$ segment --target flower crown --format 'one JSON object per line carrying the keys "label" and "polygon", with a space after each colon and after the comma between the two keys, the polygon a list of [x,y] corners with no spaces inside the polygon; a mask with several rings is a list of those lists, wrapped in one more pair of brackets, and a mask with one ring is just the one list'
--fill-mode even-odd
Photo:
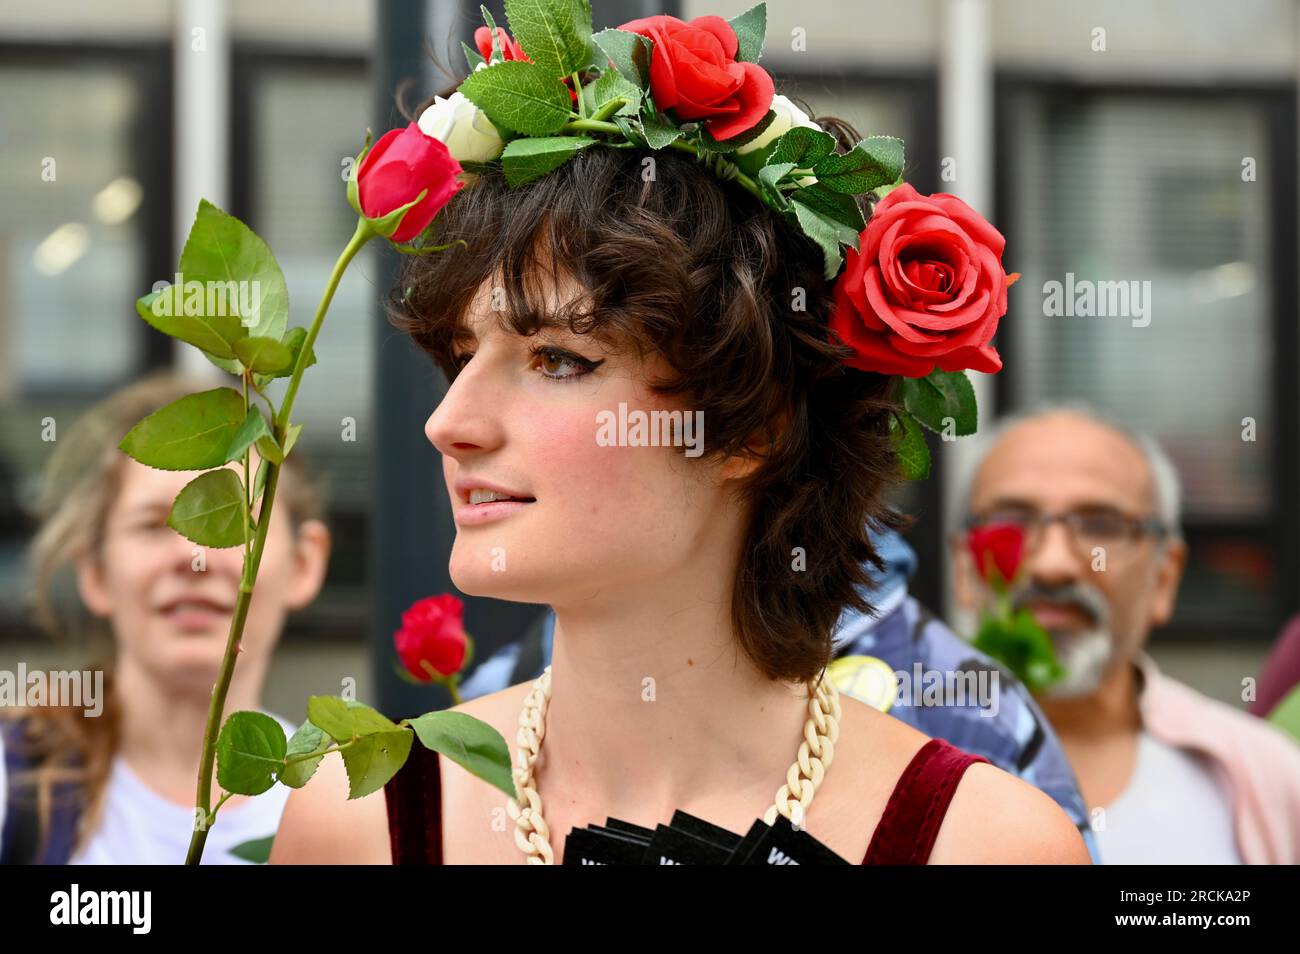
{"label": "flower crown", "polygon": [[[407,130],[389,132],[374,148],[378,153],[390,136],[426,137],[446,146],[451,164],[471,173],[499,165],[512,188],[546,175],[590,147],[685,150],[721,179],[734,182],[773,209],[822,251],[826,279],[834,281],[834,305],[827,332],[854,352],[844,363],[860,370],[902,376],[902,407],[892,421],[904,473],[911,479],[928,475],[930,455],[920,424],[950,439],[975,432],[977,420],[974,390],[964,371],[997,372],[1002,362],[990,342],[1007,307],[1007,288],[1019,275],[1007,275],[1002,266],[1003,236],[960,198],[946,194],[923,196],[903,181],[904,143],[892,136],[867,136],[846,152],[837,152],[838,141],[782,94],[759,63],[766,31],[766,7],[762,2],[734,18],[703,15],[689,22],[665,15],[637,19],[593,34],[589,0],[505,0],[510,35],[481,7],[485,25],[475,32],[476,50],[462,43],[471,72],[451,97],[438,97]],[[447,193],[394,237],[405,240],[422,231],[451,193]],[[363,152],[357,163],[363,181],[374,156]],[[867,222],[859,197],[878,199]]]}

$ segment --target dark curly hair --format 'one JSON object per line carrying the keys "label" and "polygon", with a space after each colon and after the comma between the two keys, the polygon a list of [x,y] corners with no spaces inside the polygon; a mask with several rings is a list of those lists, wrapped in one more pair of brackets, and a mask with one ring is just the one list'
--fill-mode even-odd
{"label": "dark curly hair", "polygon": [[[833,298],[819,249],[773,210],[735,184],[723,182],[685,151],[632,149],[595,145],[540,179],[512,189],[496,165],[459,191],[433,221],[430,242],[466,242],[444,252],[407,258],[390,319],[435,360],[450,382],[458,374],[451,349],[469,303],[485,281],[505,288],[501,325],[521,335],[535,334],[544,319],[538,283],[562,267],[588,294],[550,313],[573,331],[661,356],[673,374],[649,385],[660,394],[680,395],[710,422],[703,457],[718,460],[734,454],[757,459],[740,492],[750,514],[733,591],[731,617],[739,647],[769,678],[808,682],[832,659],[832,634],[845,608],[871,612],[869,566],[881,566],[868,535],[871,527],[902,527],[905,521],[885,500],[900,477],[889,428],[897,378],[846,368],[847,347],[829,340],[827,325]],[[860,138],[851,125],[832,117],[817,120],[846,150]],[[795,566],[797,548],[803,551],[806,567]]]}

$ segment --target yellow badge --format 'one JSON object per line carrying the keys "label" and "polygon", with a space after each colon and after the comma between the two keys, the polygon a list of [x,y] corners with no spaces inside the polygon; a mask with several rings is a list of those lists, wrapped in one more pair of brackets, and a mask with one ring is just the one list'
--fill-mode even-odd
{"label": "yellow badge", "polygon": [[827,673],[840,693],[849,695],[883,712],[888,712],[897,697],[898,689],[897,677],[889,665],[877,657],[862,655],[851,655],[835,659],[827,668]]}

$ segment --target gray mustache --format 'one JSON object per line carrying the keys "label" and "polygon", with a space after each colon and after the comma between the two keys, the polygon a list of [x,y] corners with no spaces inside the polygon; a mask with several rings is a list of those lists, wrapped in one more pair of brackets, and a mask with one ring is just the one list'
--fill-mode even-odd
{"label": "gray mustache", "polygon": [[1055,586],[1045,585],[1029,582],[1013,593],[1011,599],[1013,609],[1018,610],[1031,602],[1042,601],[1073,605],[1085,612],[1095,626],[1103,626],[1107,624],[1109,608],[1103,596],[1093,588],[1077,583]]}

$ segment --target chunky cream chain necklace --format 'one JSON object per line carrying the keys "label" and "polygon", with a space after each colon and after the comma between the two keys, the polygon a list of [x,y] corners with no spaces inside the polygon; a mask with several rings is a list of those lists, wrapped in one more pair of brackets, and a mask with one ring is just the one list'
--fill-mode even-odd
{"label": "chunky cream chain necklace", "polygon": [[[774,804],[767,809],[762,819],[769,825],[775,822],[778,813],[800,825],[833,758],[834,744],[838,738],[841,709],[838,691],[829,676],[823,672],[822,679],[808,683],[808,716],[796,759],[787,772],[786,782],[777,790]],[[513,798],[508,801],[509,815],[516,821],[515,840],[530,864],[555,864],[549,829],[543,816],[541,799],[535,787],[533,770],[545,733],[545,719],[551,693],[551,668],[549,664],[534,683],[521,710],[517,738],[519,764],[513,770],[517,792],[526,807],[520,808],[520,802]]]}

